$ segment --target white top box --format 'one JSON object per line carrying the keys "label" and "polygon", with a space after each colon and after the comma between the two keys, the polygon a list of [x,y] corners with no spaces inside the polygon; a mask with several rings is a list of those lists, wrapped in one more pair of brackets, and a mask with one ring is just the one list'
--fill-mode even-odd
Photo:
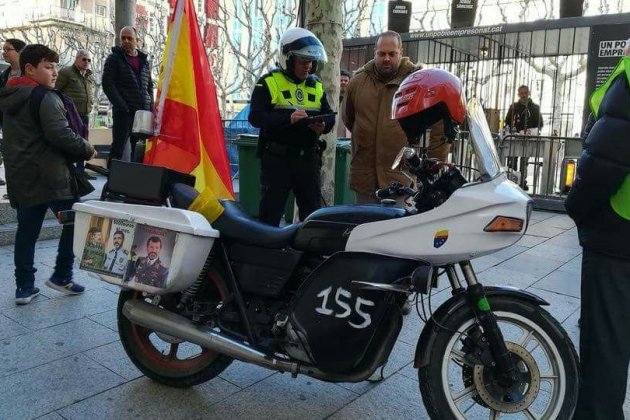
{"label": "white top box", "polygon": [[72,207],[75,211],[75,223],[73,252],[80,262],[80,268],[95,274],[102,280],[123,287],[155,294],[164,294],[184,290],[192,285],[199,275],[211,250],[215,239],[220,235],[201,214],[186,210],[167,207],[147,206],[112,202],[91,201],[84,203],[77,203]]}
{"label": "white top box", "polygon": [[132,222],[151,225],[175,231],[191,234],[196,236],[200,236],[216,238],[220,236],[219,231],[212,228],[210,224],[201,214],[187,210],[165,207],[150,206],[111,202],[97,201],[86,201],[88,202],[74,204],[73,209],[78,212],[82,212],[98,216],[116,219],[123,219]]}

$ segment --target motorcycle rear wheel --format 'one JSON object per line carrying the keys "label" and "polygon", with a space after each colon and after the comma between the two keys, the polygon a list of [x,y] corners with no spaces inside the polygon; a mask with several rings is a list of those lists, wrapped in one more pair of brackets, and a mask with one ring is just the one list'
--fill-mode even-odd
{"label": "motorcycle rear wheel", "polygon": [[231,364],[233,359],[201,347],[169,336],[164,335],[132,323],[122,314],[122,309],[125,302],[132,299],[148,300],[140,291],[122,290],[119,296],[117,314],[119,335],[124,348],[128,356],[137,368],[146,376],[158,382],[171,387],[184,388],[193,386],[207,381],[217,376]]}
{"label": "motorcycle rear wheel", "polygon": [[431,362],[418,370],[420,389],[426,409],[432,418],[506,418],[549,419],[571,419],[577,402],[578,388],[578,357],[569,337],[563,328],[548,312],[536,305],[519,299],[498,296],[488,298],[509,349],[519,360],[517,366],[529,379],[509,390],[519,397],[508,403],[500,395],[505,395],[496,382],[492,369],[480,365],[470,366],[470,362],[465,363],[462,339],[477,326],[472,311],[467,307],[462,307],[440,323],[443,328],[437,327]]}

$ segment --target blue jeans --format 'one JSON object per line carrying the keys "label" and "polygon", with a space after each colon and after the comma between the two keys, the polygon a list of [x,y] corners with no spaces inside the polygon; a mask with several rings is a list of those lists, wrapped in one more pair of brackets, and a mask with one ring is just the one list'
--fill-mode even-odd
{"label": "blue jeans", "polygon": [[[56,201],[32,207],[17,207],[18,226],[16,234],[14,248],[15,252],[14,257],[16,284],[17,288],[28,288],[33,287],[35,278],[34,257],[36,244],[48,207],[53,213],[71,209],[76,200],[68,200],[64,201]],[[71,279],[74,259],[73,250],[73,241],[74,225],[64,225],[59,242],[55,268],[53,276],[62,279]]]}
{"label": "blue jeans", "polygon": [[[84,161],[80,161],[75,163],[77,170],[77,172],[84,172],[85,170],[85,163]],[[89,115],[81,115],[80,117],[83,123],[87,126],[89,126]],[[88,140],[87,137],[86,140]]]}

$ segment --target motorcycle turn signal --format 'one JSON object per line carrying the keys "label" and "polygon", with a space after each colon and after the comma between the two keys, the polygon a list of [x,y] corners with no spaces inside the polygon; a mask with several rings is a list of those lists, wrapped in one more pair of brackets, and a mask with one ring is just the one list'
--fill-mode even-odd
{"label": "motorcycle turn signal", "polygon": [[484,231],[487,232],[522,232],[524,224],[524,219],[502,216],[497,216],[487,225],[485,226]]}

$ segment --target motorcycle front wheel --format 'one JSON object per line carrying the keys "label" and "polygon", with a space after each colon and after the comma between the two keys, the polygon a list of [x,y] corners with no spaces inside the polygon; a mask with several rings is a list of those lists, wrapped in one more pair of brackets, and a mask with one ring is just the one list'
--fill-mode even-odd
{"label": "motorcycle front wheel", "polygon": [[430,363],[420,368],[418,373],[421,393],[426,409],[432,418],[444,418],[465,419],[470,418],[567,419],[571,418],[577,402],[578,388],[578,357],[570,339],[563,328],[547,311],[532,303],[510,297],[497,296],[487,297],[512,357],[516,360],[521,380],[509,387],[503,387],[497,379],[495,368],[474,362],[473,337],[480,337],[480,329],[470,308],[465,306],[451,314],[435,328],[435,339]]}
{"label": "motorcycle front wheel", "polygon": [[[152,298],[144,296],[142,292],[127,290],[122,290],[119,296],[117,314],[119,335],[124,348],[128,356],[137,368],[146,376],[158,382],[168,386],[181,388],[190,387],[207,381],[217,376],[230,365],[233,359],[174,337],[168,336],[134,324],[126,318],[122,311],[125,302],[132,299],[142,299],[152,304]],[[159,305],[168,308],[172,295],[163,295]]]}

